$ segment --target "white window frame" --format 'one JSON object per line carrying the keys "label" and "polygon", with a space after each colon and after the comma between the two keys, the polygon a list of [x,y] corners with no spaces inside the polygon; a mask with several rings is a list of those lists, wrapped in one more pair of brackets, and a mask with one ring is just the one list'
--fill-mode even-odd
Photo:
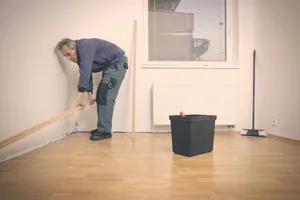
{"label": "white window frame", "polygon": [[148,44],[148,0],[143,0],[143,11],[142,34],[142,56],[143,54],[142,63],[142,68],[175,68],[186,69],[193,68],[191,69],[198,68],[215,68],[219,69],[234,68],[239,68],[233,64],[233,56],[234,55],[233,48],[233,42],[232,33],[234,21],[238,16],[234,16],[234,12],[237,7],[237,0],[226,0],[226,45],[227,61],[148,61],[148,53],[149,49]]}

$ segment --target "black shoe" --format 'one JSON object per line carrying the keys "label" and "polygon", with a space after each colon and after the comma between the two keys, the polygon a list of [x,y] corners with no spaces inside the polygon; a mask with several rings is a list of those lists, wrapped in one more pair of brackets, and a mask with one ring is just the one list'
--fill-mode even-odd
{"label": "black shoe", "polygon": [[89,133],[94,134],[98,132],[98,129],[95,129],[93,130]]}
{"label": "black shoe", "polygon": [[101,140],[105,139],[113,137],[112,136],[112,134],[110,133],[96,132],[92,132],[94,133],[90,136],[90,140]]}

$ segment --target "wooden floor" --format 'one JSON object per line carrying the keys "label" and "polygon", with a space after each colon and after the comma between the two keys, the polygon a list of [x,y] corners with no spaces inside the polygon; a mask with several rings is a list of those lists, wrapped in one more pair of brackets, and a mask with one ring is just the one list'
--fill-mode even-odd
{"label": "wooden floor", "polygon": [[238,134],[226,133],[217,133],[215,137],[214,152],[190,158],[173,154],[170,134],[137,134],[133,140],[130,134],[114,134],[113,138],[105,141],[90,141],[88,133],[75,134],[27,154],[0,164],[0,200],[10,199],[15,200],[48,200],[52,199],[69,200],[99,199],[104,200],[181,200],[185,199],[190,200],[252,200],[256,198],[260,200],[300,200],[300,144],[269,137],[265,138],[245,137]]}

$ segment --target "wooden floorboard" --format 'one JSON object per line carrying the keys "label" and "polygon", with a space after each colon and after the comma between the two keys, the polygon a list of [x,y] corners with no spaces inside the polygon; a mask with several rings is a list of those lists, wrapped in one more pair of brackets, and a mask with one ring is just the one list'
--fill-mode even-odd
{"label": "wooden floorboard", "polygon": [[87,199],[116,200],[181,200],[185,198],[189,200],[252,200],[256,198],[260,200],[300,200],[300,144],[285,141],[272,137],[262,138],[243,136],[231,133],[216,133],[213,152],[193,157],[186,157],[174,154],[172,150],[172,143],[170,134],[139,134],[133,139],[130,134],[115,133],[113,138],[103,141],[89,141],[89,134],[78,133],[26,154],[0,164],[0,200],[7,200],[27,199],[32,200],[68,200]]}

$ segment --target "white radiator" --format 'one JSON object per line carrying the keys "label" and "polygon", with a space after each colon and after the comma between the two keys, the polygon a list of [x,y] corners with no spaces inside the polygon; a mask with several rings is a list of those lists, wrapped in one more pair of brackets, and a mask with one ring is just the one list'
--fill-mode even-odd
{"label": "white radiator", "polygon": [[235,125],[237,117],[237,104],[238,86],[234,85],[225,86],[213,85],[164,85],[154,84],[152,90],[153,88],[153,125],[170,125],[169,115],[178,115],[181,111],[185,114],[196,114],[213,115],[217,115],[216,125]]}

